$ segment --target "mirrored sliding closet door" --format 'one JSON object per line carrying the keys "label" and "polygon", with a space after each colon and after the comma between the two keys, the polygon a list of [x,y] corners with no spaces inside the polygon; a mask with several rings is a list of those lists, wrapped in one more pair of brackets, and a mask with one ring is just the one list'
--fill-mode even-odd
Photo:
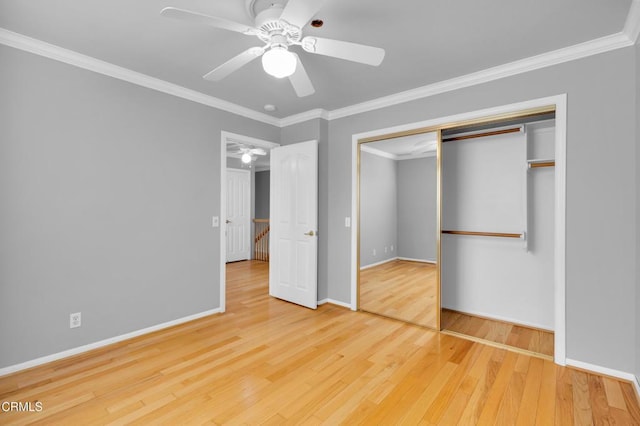
{"label": "mirrored sliding closet door", "polygon": [[359,309],[435,329],[439,328],[439,289],[437,269],[437,156],[438,134],[433,132],[359,144]]}

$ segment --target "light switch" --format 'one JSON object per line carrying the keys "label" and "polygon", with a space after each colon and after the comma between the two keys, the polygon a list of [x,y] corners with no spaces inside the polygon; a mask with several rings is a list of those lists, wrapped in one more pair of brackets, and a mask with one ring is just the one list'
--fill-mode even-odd
{"label": "light switch", "polygon": [[351,221],[350,217],[345,217],[345,227],[351,227]]}
{"label": "light switch", "polygon": [[219,217],[217,216],[213,216],[212,221],[212,227],[219,227]]}

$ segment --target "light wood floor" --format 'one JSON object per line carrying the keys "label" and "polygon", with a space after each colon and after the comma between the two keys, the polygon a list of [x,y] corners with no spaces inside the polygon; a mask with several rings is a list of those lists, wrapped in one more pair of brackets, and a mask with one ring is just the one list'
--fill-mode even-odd
{"label": "light wood floor", "polygon": [[437,329],[437,270],[436,265],[432,264],[399,260],[395,260],[380,265],[365,269],[360,271],[360,294],[359,307],[363,310]]}
{"label": "light wood floor", "polygon": [[374,315],[325,304],[315,311],[267,297],[267,265],[257,262],[245,262],[228,265],[228,312],[216,315],[0,379],[0,401],[41,401],[44,409],[39,413],[0,413],[0,424],[42,423],[66,425],[111,424],[339,424],[544,425],[601,424],[640,425],[640,410],[631,384],[556,365],[548,361],[468,341]]}
{"label": "light wood floor", "polygon": [[554,333],[548,331],[521,326],[511,323],[483,318],[452,310],[443,309],[441,316],[442,329],[489,341],[540,354],[552,358],[554,353]]}

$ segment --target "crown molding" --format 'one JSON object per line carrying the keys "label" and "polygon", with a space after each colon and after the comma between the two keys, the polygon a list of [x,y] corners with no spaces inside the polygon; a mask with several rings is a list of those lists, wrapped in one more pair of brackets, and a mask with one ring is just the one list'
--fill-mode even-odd
{"label": "crown molding", "polygon": [[547,67],[618,49],[634,45],[626,34],[621,33],[603,37],[586,42],[494,67],[481,71],[413,89],[343,108],[333,110],[328,113],[329,120],[337,119],[432,96],[439,94],[464,88]]}
{"label": "crown molding", "polygon": [[227,101],[190,89],[122,67],[92,57],[14,32],[0,28],[0,43],[11,47],[55,60],[121,80],[208,106],[258,121],[279,127],[279,119]]}
{"label": "crown molding", "polygon": [[371,146],[366,146],[366,144],[361,144],[360,149],[364,152],[370,153],[370,154],[389,159],[393,160],[397,160],[397,156],[391,153],[370,147]]}
{"label": "crown molding", "polygon": [[319,108],[285,117],[279,120],[279,127],[285,127],[304,122],[309,120],[316,119],[322,119],[329,120],[329,111]]}
{"label": "crown molding", "polygon": [[423,158],[434,157],[436,156],[436,150],[412,154],[407,154],[399,155],[391,153],[367,146],[367,144],[361,144],[360,147],[361,151],[365,152],[381,157],[397,161],[417,159]]}
{"label": "crown molding", "polygon": [[496,80],[576,60],[622,48],[632,46],[637,39],[640,31],[640,0],[634,0],[623,32],[618,33],[538,55],[451,79],[442,81],[342,108],[329,111],[317,109],[294,115],[281,119],[279,125],[283,127],[317,118],[324,118],[328,120],[333,120],[388,107]]}
{"label": "crown molding", "polygon": [[633,44],[637,43],[640,35],[640,0],[633,0],[630,9],[623,31],[623,32],[629,39]]}

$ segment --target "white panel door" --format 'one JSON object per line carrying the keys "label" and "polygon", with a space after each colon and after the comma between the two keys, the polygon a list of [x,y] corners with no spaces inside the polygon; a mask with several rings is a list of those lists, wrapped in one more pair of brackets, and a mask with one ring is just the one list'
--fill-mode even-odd
{"label": "white panel door", "polygon": [[271,152],[270,201],[270,295],[278,298],[314,309],[317,308],[317,224],[318,172],[318,148],[317,141],[312,141],[274,148]]}
{"label": "white panel door", "polygon": [[251,201],[250,184],[250,172],[246,170],[231,169],[227,169],[227,189],[226,236],[226,261],[230,262],[250,259],[251,242],[250,229],[250,205]]}

